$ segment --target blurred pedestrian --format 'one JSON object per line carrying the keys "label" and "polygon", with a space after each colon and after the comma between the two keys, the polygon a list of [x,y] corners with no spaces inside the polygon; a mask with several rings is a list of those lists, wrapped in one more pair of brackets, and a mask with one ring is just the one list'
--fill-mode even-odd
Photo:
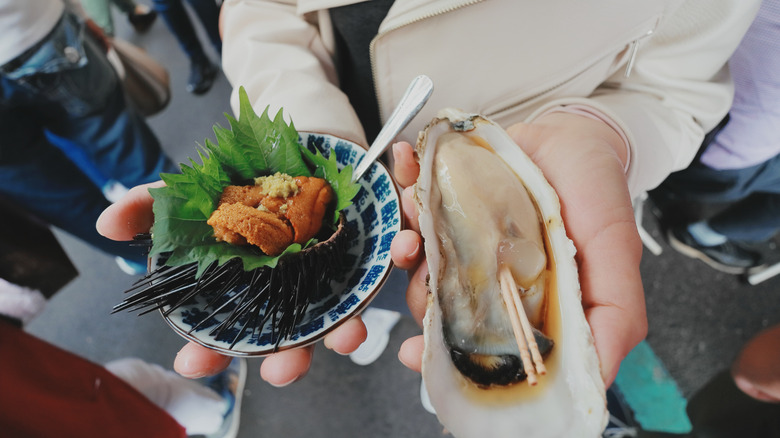
{"label": "blurred pedestrian", "polygon": [[29,303],[24,302],[29,290],[0,279],[0,345],[4,346],[0,359],[0,407],[0,428],[7,437],[84,437],[103,436],[115,438],[157,437],[166,438],[204,435],[208,438],[235,438],[239,427],[241,403],[246,377],[246,359],[234,359],[227,369],[201,383],[181,377],[177,374],[137,358],[125,358],[109,362],[104,367],[68,352],[24,332],[19,316],[28,317]]}
{"label": "blurred pedestrian", "polygon": [[[672,246],[683,254],[700,259],[717,270],[733,274],[740,274],[764,264],[762,252],[756,249],[758,244],[766,244],[780,229],[780,109],[780,0],[764,0],[758,15],[728,63],[735,83],[735,98],[728,115],[706,138],[695,161],[685,170],[671,174],[656,191],[651,193],[668,225],[667,235]],[[673,214],[692,202],[704,205],[703,210],[718,212],[680,224],[674,223]]]}
{"label": "blurred pedestrian", "polygon": [[[181,0],[154,0],[154,6],[176,38],[190,62],[190,69],[187,84],[187,91],[197,95],[206,93],[212,86],[219,69],[208,57],[199,39],[192,22]],[[221,56],[222,48],[222,43],[218,27],[220,9],[215,0],[187,0],[201,23],[208,39],[218,56]]]}
{"label": "blurred pedestrian", "polygon": [[243,359],[235,359],[225,371],[201,383],[186,379],[161,367],[136,358],[125,358],[109,362],[105,368],[54,346],[27,333],[23,329],[30,321],[42,315],[49,300],[74,278],[78,272],[57,240],[46,225],[0,199],[0,296],[0,407],[0,428],[2,436],[27,438],[56,436],[73,437],[167,437],[201,434],[216,438],[234,438],[239,425],[242,394],[246,376],[246,366]]}
{"label": "blurred pedestrian", "polygon": [[126,16],[128,21],[136,32],[143,33],[149,29],[157,18],[157,13],[147,5],[135,2],[134,0],[81,0],[81,3],[88,16],[101,28],[105,34],[111,37],[115,36],[115,29],[112,11],[112,6],[117,8]]}
{"label": "blurred pedestrian", "polygon": [[650,431],[641,431],[639,436],[645,438],[771,438],[780,437],[780,325],[775,325],[760,332],[751,338],[743,347],[729,369],[718,372],[701,388],[693,394],[687,404],[686,411],[691,423],[690,432],[680,434]]}
{"label": "blurred pedestrian", "polygon": [[757,438],[780,437],[780,324],[761,331],[747,342],[733,362],[731,368],[718,373],[691,397],[686,409],[692,425],[692,431],[685,435],[653,434],[652,438]]}
{"label": "blurred pedestrian", "polygon": [[45,222],[61,229],[110,254],[117,256],[117,260],[126,271],[145,272],[146,255],[139,249],[105,239],[96,232],[94,224],[100,213],[110,204],[105,195],[116,195],[117,187],[130,187],[159,178],[159,173],[176,171],[176,167],[163,151],[155,135],[137,111],[127,103],[120,80],[106,57],[104,39],[85,29],[84,20],[65,7],[63,0],[0,0],[0,100],[0,129],[5,137],[0,147],[0,195]]}

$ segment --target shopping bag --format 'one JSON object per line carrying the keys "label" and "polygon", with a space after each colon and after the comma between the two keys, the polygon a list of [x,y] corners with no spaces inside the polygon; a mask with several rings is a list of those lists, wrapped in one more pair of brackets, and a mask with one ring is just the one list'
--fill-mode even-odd
{"label": "shopping bag", "polygon": [[107,56],[114,66],[123,82],[126,93],[135,107],[139,110],[141,114],[147,117],[159,113],[167,106],[171,98],[169,73],[163,65],[153,58],[144,50],[120,38],[113,38],[111,42],[112,48],[108,51]]}
{"label": "shopping bag", "polygon": [[0,199],[0,249],[0,278],[19,286],[40,291],[46,298],[50,298],[78,275],[78,271],[52,232],[49,226],[4,199]]}

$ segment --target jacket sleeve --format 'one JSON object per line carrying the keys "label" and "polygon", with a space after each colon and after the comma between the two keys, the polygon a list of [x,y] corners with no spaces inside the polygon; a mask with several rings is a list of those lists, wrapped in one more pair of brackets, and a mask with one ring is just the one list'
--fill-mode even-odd
{"label": "jacket sleeve", "polygon": [[559,99],[536,111],[535,115],[541,114],[556,106],[567,105],[589,105],[610,117],[623,130],[628,142],[630,160],[627,170],[629,187],[632,197],[658,186],[670,172],[685,168],[694,158],[706,132],[713,128],[728,112],[733,96],[733,88],[727,66],[727,61],[751,23],[760,5],[760,0],[689,0],[660,19],[654,34],[637,42],[638,48],[631,73],[627,78],[623,69],[612,76],[590,96],[584,99]]}
{"label": "jacket sleeve", "polygon": [[326,49],[316,23],[308,17],[297,12],[294,1],[226,0],[222,7],[221,22],[223,41],[222,67],[233,88],[231,103],[234,113],[238,114],[238,87],[245,88],[256,112],[260,113],[267,107],[272,118],[281,108],[299,131],[327,133],[365,146],[366,142],[362,127],[346,96],[337,86],[337,77],[331,55]]}

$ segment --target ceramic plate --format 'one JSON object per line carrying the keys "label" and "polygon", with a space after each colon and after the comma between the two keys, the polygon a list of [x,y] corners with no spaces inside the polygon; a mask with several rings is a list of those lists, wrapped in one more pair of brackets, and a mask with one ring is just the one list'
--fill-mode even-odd
{"label": "ceramic plate", "polygon": [[[333,293],[317,302],[311,303],[301,321],[296,327],[290,339],[280,342],[278,350],[300,347],[313,343],[363,309],[371,300],[387,278],[392,268],[390,245],[393,238],[402,226],[400,203],[400,194],[386,167],[380,163],[374,163],[359,181],[362,188],[353,200],[353,205],[344,210],[349,225],[355,231],[349,245],[347,261],[349,267],[339,279],[329,282]],[[233,339],[219,340],[208,334],[232,309],[228,307],[214,317],[213,323],[205,323],[193,330],[209,313],[204,311],[206,300],[202,297],[196,297],[164,318],[171,327],[185,338],[228,355],[239,356],[260,356],[272,353],[275,347],[268,325],[247,334],[232,347]],[[328,135],[308,133],[300,133],[300,142],[312,151],[319,150],[326,158],[334,153],[341,169],[349,164],[354,169],[365,154],[365,150],[356,144]],[[234,330],[241,330],[237,322]]]}

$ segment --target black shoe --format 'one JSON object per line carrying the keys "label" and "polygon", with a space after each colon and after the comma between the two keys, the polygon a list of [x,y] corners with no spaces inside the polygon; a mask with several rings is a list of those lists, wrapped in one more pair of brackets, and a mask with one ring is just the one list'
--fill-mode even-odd
{"label": "black shoe", "polygon": [[187,91],[198,95],[206,93],[210,89],[213,84],[218,71],[217,67],[207,60],[204,62],[192,62],[190,69],[190,73],[187,85]]}
{"label": "black shoe", "polygon": [[691,200],[681,198],[672,191],[667,189],[662,184],[657,188],[647,192],[648,196],[650,211],[657,219],[661,228],[662,232],[666,232],[669,228],[697,221],[701,217],[700,212]]}
{"label": "black shoe", "polygon": [[671,227],[667,232],[667,236],[672,247],[684,255],[702,260],[715,269],[730,274],[743,274],[749,269],[762,265],[762,256],[758,253],[747,249],[732,241],[727,241],[722,244],[711,246],[705,246],[698,243],[688,231],[686,226]]}
{"label": "black shoe", "polygon": [[128,14],[128,20],[134,29],[138,33],[144,33],[149,30],[149,29],[157,18],[157,12],[154,10],[149,10],[143,13],[138,13],[132,12]]}

